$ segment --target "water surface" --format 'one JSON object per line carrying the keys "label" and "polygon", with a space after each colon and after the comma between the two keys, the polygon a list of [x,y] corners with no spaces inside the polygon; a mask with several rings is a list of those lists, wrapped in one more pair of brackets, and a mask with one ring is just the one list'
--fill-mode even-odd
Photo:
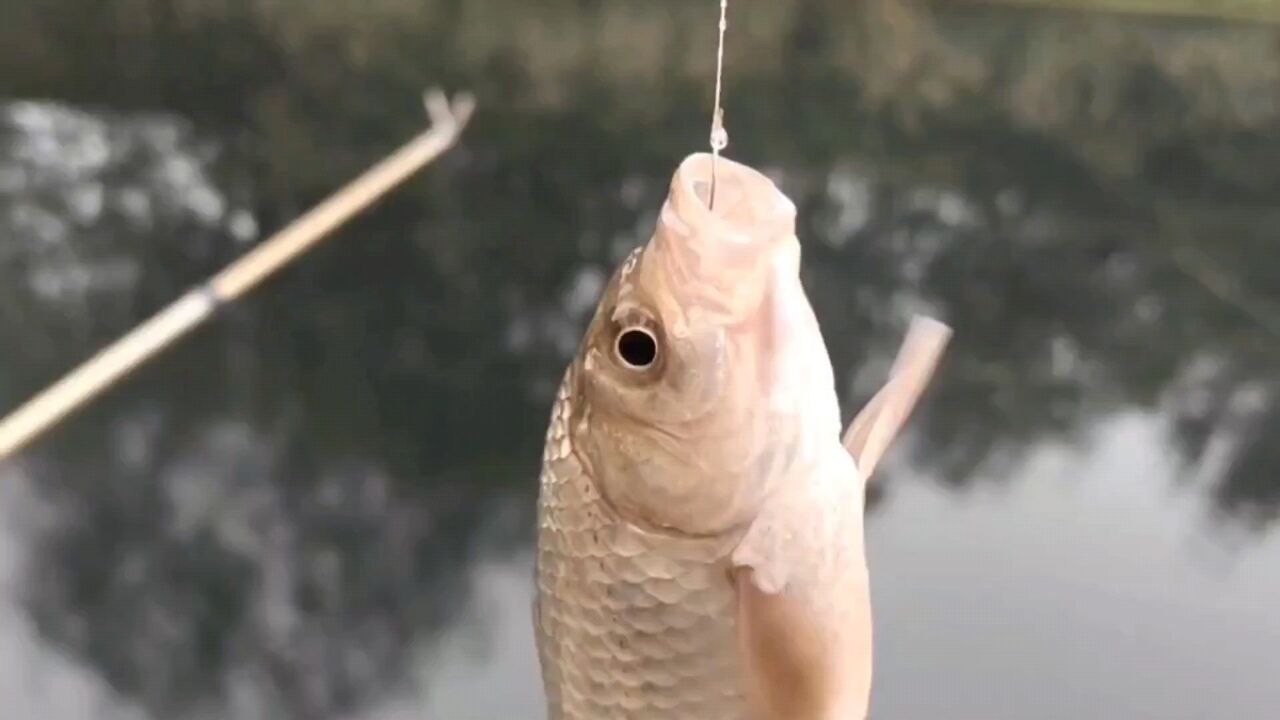
{"label": "water surface", "polygon": [[[678,160],[706,142],[707,63],[696,27],[718,10],[685,4],[449,2],[153,4],[40,0],[0,18],[0,402],[11,407],[314,203],[421,126],[417,92],[431,82],[475,89],[482,108],[459,149],[0,470],[0,702],[21,718],[290,718],[364,720],[542,717],[530,622],[532,503],[550,396],[609,270],[647,235]],[[753,9],[732,27],[727,92],[732,156],[767,170],[798,203],[807,284],[829,344],[847,417],[881,382],[912,312],[936,312],[958,332],[935,385],[877,483],[868,531],[877,611],[875,718],[1268,718],[1279,703],[1280,503],[1280,275],[1275,229],[1280,226],[1280,96],[1265,69],[1280,67],[1271,31],[1263,26],[1001,9],[932,10],[926,4],[878,0],[851,10],[793,1]]]}

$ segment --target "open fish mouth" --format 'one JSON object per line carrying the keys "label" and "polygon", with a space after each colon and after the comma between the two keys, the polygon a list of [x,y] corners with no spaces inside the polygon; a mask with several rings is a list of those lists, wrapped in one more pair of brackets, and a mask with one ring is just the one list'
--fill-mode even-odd
{"label": "open fish mouth", "polygon": [[[699,304],[712,313],[727,315],[726,320],[739,319],[753,311],[762,297],[776,254],[795,245],[795,206],[767,176],[743,164],[704,152],[688,156],[675,171],[668,198],[660,214],[651,249],[660,259],[672,287],[689,304]],[[713,204],[712,181],[713,163],[715,176]]]}
{"label": "open fish mouth", "polygon": [[795,206],[766,175],[748,166],[724,157],[717,158],[708,153],[695,153],[685,158],[674,174],[668,202],[676,211],[678,217],[696,227],[709,223],[726,233],[726,239],[741,243],[772,237],[780,232],[785,234],[794,228]]}

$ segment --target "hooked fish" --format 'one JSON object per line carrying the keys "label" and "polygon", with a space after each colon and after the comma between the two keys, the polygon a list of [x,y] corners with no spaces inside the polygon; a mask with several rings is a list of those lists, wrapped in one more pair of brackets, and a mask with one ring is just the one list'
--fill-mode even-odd
{"label": "hooked fish", "polygon": [[[794,205],[765,175],[743,164],[698,153],[678,166],[651,240],[630,254],[611,277],[580,347],[559,386],[546,438],[539,491],[535,636],[551,720],[757,720],[864,719],[871,685],[871,611],[863,532],[865,483],[927,385],[951,331],[927,317],[915,319],[888,380],[842,436],[832,363],[800,279]],[[715,206],[709,207],[711,163],[716,162]]]}

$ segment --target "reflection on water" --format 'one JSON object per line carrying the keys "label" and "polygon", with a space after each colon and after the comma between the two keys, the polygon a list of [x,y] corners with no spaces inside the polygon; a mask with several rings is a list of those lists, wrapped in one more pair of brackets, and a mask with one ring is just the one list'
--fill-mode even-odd
{"label": "reflection on water", "polygon": [[[1177,471],[1166,444],[1162,417],[1144,414],[1120,414],[1101,420],[1080,448],[1040,442],[1014,472],[1026,480],[1007,490],[982,489],[962,498],[939,489],[926,477],[908,471],[893,502],[881,508],[869,530],[870,559],[878,578],[875,588],[878,678],[872,716],[898,718],[1126,718],[1267,717],[1278,697],[1272,680],[1280,630],[1274,618],[1274,599],[1280,596],[1280,534],[1247,553],[1235,553],[1205,520],[1193,493],[1172,493],[1147,478]],[[536,664],[528,649],[529,558],[520,556],[507,565],[481,564],[477,576],[488,651],[478,663],[465,642],[445,641],[430,676],[429,717],[466,718],[543,717],[522,709],[537,703]],[[510,694],[485,691],[505,687]]]}
{"label": "reflection on water", "polygon": [[14,507],[27,504],[20,496],[26,489],[23,479],[6,472],[0,478],[4,484],[0,491],[0,506],[3,510],[3,532],[0,536],[0,696],[8,712],[17,717],[73,718],[86,716],[89,708],[101,710],[103,716],[116,711],[122,703],[93,672],[48,645],[33,626],[20,602],[26,547],[15,522],[18,517]]}
{"label": "reflection on water", "polygon": [[[118,4],[41,0],[0,27],[0,69],[27,98],[0,102],[0,403],[9,407],[294,216],[421,124],[412,100],[422,85],[443,80],[477,89],[483,108],[460,148],[282,276],[171,351],[4,469],[0,545],[0,704],[46,718],[493,718],[540,715],[529,615],[532,498],[550,394],[610,266],[648,233],[676,162],[705,138],[702,69],[675,28],[692,5],[640,14],[614,1],[562,12],[494,0],[470,14],[442,1],[423,14],[376,2],[351,19],[339,2],[312,13],[289,3],[159,4],[143,29]],[[878,613],[877,715],[888,717],[1263,717],[1280,696],[1265,674],[1280,634],[1271,606],[1280,593],[1277,367],[1280,267],[1272,258],[1280,195],[1272,92],[1259,74],[1275,47],[1257,28],[973,10],[932,15],[914,1],[874,0],[853,11],[786,2],[736,27],[763,51],[731,60],[730,115],[737,157],[764,166],[798,203],[808,286],[828,340],[848,415],[882,378],[911,312],[927,308],[956,326],[956,341],[907,441],[885,469],[871,530]],[[627,57],[597,50],[593,38],[633,44]]]}
{"label": "reflection on water", "polygon": [[[535,720],[544,716],[541,679],[534,658],[528,651],[534,644],[531,620],[533,561],[532,553],[522,552],[500,563],[484,562],[477,565],[474,610],[466,619],[480,625],[479,635],[484,641],[476,644],[475,627],[463,626],[444,636],[434,649],[434,655],[426,665],[426,696],[415,710],[429,717],[454,718],[525,718]],[[410,719],[415,708],[410,707],[403,716]]]}
{"label": "reflection on water", "polygon": [[937,493],[927,481],[903,483],[900,497],[873,522],[869,542],[879,581],[876,587],[879,677],[876,706],[878,716],[987,718],[1268,717],[1279,696],[1270,678],[1280,634],[1273,607],[1280,594],[1280,537],[1274,536],[1242,553],[1224,547],[1219,532],[1205,521],[1198,496],[1150,481],[1177,473],[1177,462],[1166,447],[1164,418],[1127,412],[1098,422],[1078,449],[1042,442],[1014,472],[1023,481],[1002,491],[980,491],[962,499]]}

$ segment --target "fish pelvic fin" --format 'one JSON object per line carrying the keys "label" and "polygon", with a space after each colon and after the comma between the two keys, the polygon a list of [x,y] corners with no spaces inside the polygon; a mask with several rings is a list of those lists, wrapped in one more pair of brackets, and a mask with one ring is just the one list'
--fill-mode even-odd
{"label": "fish pelvic fin", "polygon": [[864,479],[869,480],[878,464],[900,432],[932,378],[942,355],[953,334],[951,328],[938,320],[923,316],[914,316],[886,383],[856,416],[843,435],[842,443],[854,459]]}

